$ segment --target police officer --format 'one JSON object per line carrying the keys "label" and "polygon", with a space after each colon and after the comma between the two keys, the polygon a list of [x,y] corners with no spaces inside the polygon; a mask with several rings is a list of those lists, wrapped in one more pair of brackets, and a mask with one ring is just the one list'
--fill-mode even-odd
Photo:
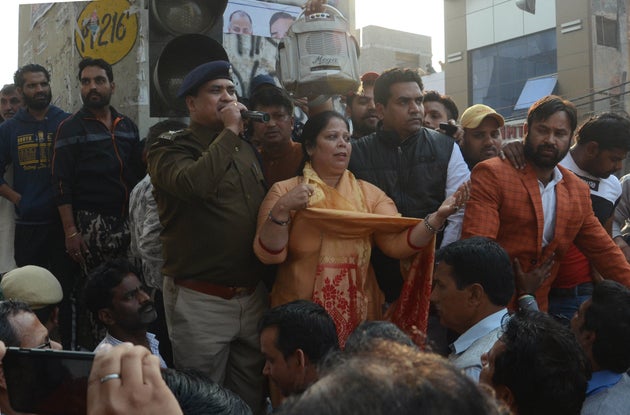
{"label": "police officer", "polygon": [[223,383],[246,401],[256,414],[262,411],[263,398],[262,357],[259,350],[257,324],[267,307],[267,293],[261,281],[265,268],[256,258],[252,248],[259,206],[266,192],[263,176],[254,148],[242,137],[243,123],[241,112],[246,107],[238,102],[230,64],[224,60],[201,64],[186,76],[177,94],[185,100],[190,116],[190,128],[162,136],[148,153],[148,167],[154,188],[160,219],[165,229],[161,235],[164,257],[164,299],[167,323],[173,345],[174,363],[177,368],[194,367],[209,373],[214,380]]}

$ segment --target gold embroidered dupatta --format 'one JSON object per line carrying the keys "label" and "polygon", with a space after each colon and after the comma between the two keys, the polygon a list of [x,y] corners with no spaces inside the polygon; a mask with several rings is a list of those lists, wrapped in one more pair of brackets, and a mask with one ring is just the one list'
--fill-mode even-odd
{"label": "gold embroidered dupatta", "polygon": [[[342,348],[348,336],[360,322],[368,318],[370,309],[379,309],[380,305],[369,304],[370,299],[369,290],[378,290],[370,267],[371,235],[375,232],[392,233],[405,232],[421,220],[417,219],[373,214],[369,213],[361,187],[352,173],[346,170],[335,189],[326,185],[307,163],[304,169],[304,181],[316,188],[310,200],[310,207],[295,214],[294,221],[307,220],[321,230],[321,245],[315,279],[312,300],[322,305],[334,320]],[[428,313],[435,240],[433,239],[425,248],[412,257],[400,262],[405,280],[400,298],[388,311],[388,318],[409,334],[414,335],[418,330],[425,332]],[[370,318],[381,318],[373,313]]]}

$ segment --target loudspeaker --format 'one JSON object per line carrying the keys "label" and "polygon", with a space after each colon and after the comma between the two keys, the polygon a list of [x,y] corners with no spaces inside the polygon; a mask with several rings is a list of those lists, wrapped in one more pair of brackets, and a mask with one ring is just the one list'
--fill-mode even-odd
{"label": "loudspeaker", "polygon": [[349,31],[347,22],[337,10],[330,6],[326,5],[326,9],[335,13],[319,13],[307,16],[301,14],[291,26],[282,42],[278,46],[277,69],[283,86],[290,92],[299,97],[312,97],[322,95],[343,95],[356,89],[359,85],[358,54],[358,46],[356,41]]}

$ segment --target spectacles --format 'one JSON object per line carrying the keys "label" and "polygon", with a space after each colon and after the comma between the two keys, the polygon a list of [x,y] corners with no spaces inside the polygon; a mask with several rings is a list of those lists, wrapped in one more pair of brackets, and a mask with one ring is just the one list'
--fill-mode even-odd
{"label": "spectacles", "polygon": [[288,121],[291,117],[291,115],[287,113],[272,113],[268,115],[270,115],[270,118],[277,122],[284,122]]}
{"label": "spectacles", "polygon": [[34,349],[51,349],[51,342],[50,338],[47,338],[45,342],[35,347],[32,348]]}

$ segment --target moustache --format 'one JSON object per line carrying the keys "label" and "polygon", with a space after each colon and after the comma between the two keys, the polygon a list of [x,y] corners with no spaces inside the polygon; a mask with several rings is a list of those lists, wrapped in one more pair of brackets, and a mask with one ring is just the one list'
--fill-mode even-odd
{"label": "moustache", "polygon": [[537,151],[539,152],[544,151],[553,151],[554,153],[558,153],[558,149],[554,146],[552,145],[548,145],[542,144],[537,147]]}
{"label": "moustache", "polygon": [[154,302],[152,301],[148,301],[138,310],[139,314],[141,314],[145,313],[151,309],[154,309]]}

